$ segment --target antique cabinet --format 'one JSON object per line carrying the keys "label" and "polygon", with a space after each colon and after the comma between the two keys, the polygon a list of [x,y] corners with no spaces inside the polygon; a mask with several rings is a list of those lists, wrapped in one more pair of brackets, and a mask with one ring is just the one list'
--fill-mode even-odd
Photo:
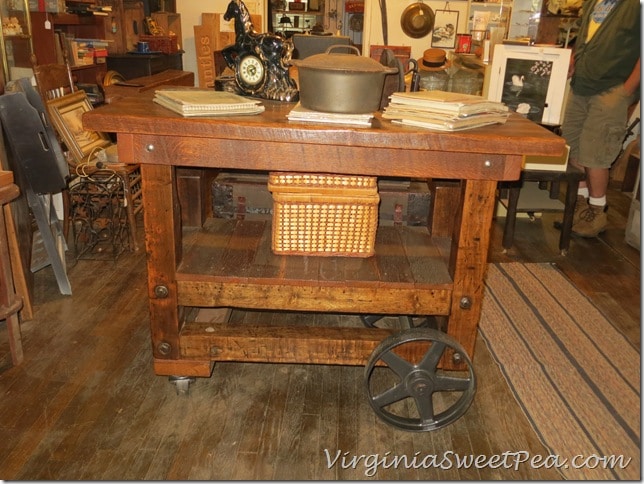
{"label": "antique cabinet", "polygon": [[0,36],[0,47],[2,58],[2,69],[3,79],[7,82],[23,77],[28,77],[32,75],[30,58],[33,51],[32,32],[28,4],[28,0],[0,0],[0,18],[2,25],[2,36]]}

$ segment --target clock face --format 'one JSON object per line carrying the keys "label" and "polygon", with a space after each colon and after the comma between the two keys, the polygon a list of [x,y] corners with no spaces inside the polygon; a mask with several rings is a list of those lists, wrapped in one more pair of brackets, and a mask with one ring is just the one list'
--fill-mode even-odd
{"label": "clock face", "polygon": [[250,54],[241,58],[238,63],[237,76],[239,82],[242,88],[251,90],[261,88],[265,79],[265,72],[264,65],[260,58],[252,54]]}

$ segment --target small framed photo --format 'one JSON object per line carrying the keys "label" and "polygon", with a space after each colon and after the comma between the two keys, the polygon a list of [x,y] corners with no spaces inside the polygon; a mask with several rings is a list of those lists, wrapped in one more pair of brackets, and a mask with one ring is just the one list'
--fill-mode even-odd
{"label": "small framed photo", "polygon": [[432,32],[432,39],[431,46],[435,48],[445,48],[452,49],[456,47],[457,29],[459,16],[459,12],[454,10],[436,10],[435,13],[434,28]]}
{"label": "small framed photo", "polygon": [[92,109],[89,99],[84,91],[78,91],[67,95],[47,101],[47,105],[52,122],[76,162],[80,163],[94,151],[112,144],[110,138],[105,133],[88,130],[83,127],[82,120],[83,114]]}
{"label": "small framed photo", "polygon": [[527,46],[497,44],[494,51],[487,99],[503,102],[512,110],[535,122],[547,125],[560,125],[567,86],[567,79],[571,50],[557,47]]}
{"label": "small framed photo", "polygon": [[471,49],[472,39],[471,34],[457,34],[455,53],[469,54]]}

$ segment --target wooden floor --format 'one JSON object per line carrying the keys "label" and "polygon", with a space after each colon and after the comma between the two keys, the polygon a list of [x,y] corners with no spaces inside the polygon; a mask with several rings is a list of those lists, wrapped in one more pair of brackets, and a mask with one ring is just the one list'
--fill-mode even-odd
{"label": "wooden floor", "polygon": [[[363,394],[362,367],[342,367],[232,363],[216,364],[212,377],[192,384],[189,396],[178,395],[167,379],[153,374],[149,342],[145,279],[145,256],[127,253],[116,262],[81,261],[68,269],[74,296],[61,296],[49,267],[36,273],[35,318],[22,324],[25,361],[20,367],[11,368],[4,322],[0,328],[0,479],[46,480],[203,479],[415,479],[432,480],[561,479],[554,469],[472,467],[457,465],[457,457],[523,452],[548,455],[520,410],[482,341],[478,342],[474,362],[479,384],[475,401],[465,416],[446,428],[434,432],[412,433],[397,430],[377,420]],[[554,262],[640,347],[640,252],[624,243],[624,229],[630,198],[613,190],[609,195],[609,229],[599,239],[574,239],[567,257],[557,251],[558,233],[553,227],[556,213],[534,220],[518,219],[514,247],[506,254],[501,249],[501,218],[495,224],[490,261]]]}

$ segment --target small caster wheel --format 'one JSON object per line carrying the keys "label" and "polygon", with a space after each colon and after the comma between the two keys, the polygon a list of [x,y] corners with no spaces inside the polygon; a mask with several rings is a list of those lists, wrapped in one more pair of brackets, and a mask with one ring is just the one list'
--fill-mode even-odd
{"label": "small caster wheel", "polygon": [[169,378],[170,383],[174,384],[176,388],[177,395],[188,395],[189,393],[190,384],[195,382],[197,378],[193,377],[171,376]]}
{"label": "small caster wheel", "polygon": [[[404,430],[413,431],[428,431],[440,429],[454,422],[464,414],[472,403],[476,389],[476,381],[471,360],[460,344],[445,333],[430,328],[413,328],[393,335],[382,341],[374,350],[365,368],[364,381],[369,401],[376,415],[387,423]],[[455,351],[452,357],[467,368],[462,371],[448,371],[437,368],[440,361],[447,349]],[[410,354],[418,355],[421,351],[425,351],[417,361],[408,360]]]}

